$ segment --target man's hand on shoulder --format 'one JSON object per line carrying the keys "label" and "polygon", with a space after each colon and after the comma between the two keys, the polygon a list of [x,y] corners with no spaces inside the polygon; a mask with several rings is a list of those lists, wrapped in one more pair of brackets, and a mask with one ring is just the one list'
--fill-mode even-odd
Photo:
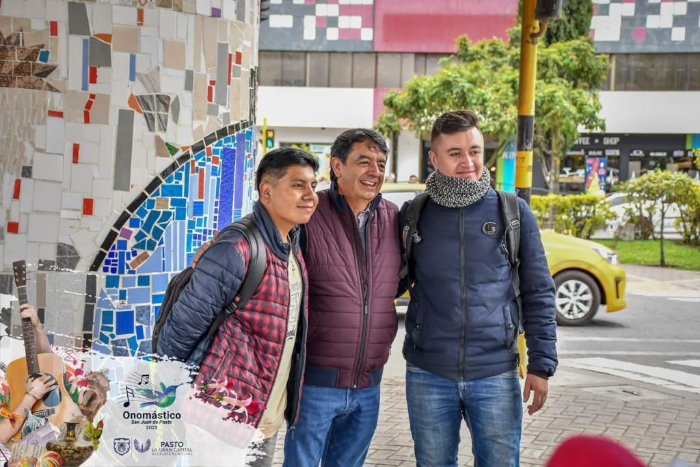
{"label": "man's hand on shoulder", "polygon": [[544,405],[547,397],[548,389],[548,381],[545,379],[533,374],[528,374],[526,378],[523,394],[523,402],[529,402],[531,390],[534,393],[532,405],[528,405],[528,414],[531,415],[540,410]]}
{"label": "man's hand on shoulder", "polygon": [[219,235],[219,231],[215,231],[213,239],[203,243],[198,249],[195,254],[192,260],[191,266],[194,268],[196,264],[200,258],[204,253],[217,239]]}

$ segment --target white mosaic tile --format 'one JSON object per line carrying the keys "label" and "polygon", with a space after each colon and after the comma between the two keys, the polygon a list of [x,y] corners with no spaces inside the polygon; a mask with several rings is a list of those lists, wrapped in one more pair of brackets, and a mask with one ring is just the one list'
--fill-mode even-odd
{"label": "white mosaic tile", "polygon": [[34,185],[33,200],[32,206],[34,211],[39,211],[55,213],[59,213],[61,209],[62,186],[60,182],[55,182],[36,180]]}
{"label": "white mosaic tile", "polygon": [[28,234],[27,237],[28,241],[37,242],[43,242],[48,243],[57,241],[60,217],[58,213],[54,214],[34,213],[29,220]]}
{"label": "white mosaic tile", "polygon": [[63,155],[40,153],[42,152],[36,152],[34,157],[33,168],[33,178],[39,180],[43,180],[62,181]]}

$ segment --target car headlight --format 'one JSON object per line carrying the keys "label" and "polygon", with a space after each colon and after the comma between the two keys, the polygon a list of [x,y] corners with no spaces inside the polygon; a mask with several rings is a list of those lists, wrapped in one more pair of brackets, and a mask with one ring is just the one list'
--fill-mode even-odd
{"label": "car headlight", "polygon": [[613,251],[601,245],[597,245],[591,248],[595,251],[604,259],[613,265],[618,265],[618,258],[617,254]]}

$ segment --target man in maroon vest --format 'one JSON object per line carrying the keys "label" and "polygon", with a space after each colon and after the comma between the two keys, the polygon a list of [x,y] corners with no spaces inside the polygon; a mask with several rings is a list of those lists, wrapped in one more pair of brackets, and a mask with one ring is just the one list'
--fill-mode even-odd
{"label": "man in maroon vest", "polygon": [[298,423],[287,435],[285,441],[285,466],[335,466],[350,467],[363,465],[378,420],[381,376],[397,331],[397,318],[393,301],[397,293],[402,264],[398,234],[398,209],[394,204],[382,199],[379,193],[383,182],[388,150],[386,142],[376,131],[365,129],[354,129],[342,133],[335,141],[331,149],[331,188],[318,193],[319,203],[316,211],[302,233],[301,244],[309,276],[309,327],[303,392]]}

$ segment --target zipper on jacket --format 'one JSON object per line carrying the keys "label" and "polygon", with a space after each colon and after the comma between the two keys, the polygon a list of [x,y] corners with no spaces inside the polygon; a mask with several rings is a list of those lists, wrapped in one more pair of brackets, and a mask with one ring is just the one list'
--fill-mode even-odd
{"label": "zipper on jacket", "polygon": [[[300,321],[302,328],[300,335],[297,337],[301,337],[300,366],[297,370],[295,377],[295,386],[296,393],[295,404],[292,410],[290,418],[292,425],[290,431],[294,430],[298,422],[300,405],[302,394],[302,383],[305,370],[306,350],[306,337],[308,324],[305,311],[307,307],[305,296],[307,287],[303,275],[303,271],[300,260],[296,256],[292,249],[292,254],[294,254],[302,277],[302,285],[300,307],[301,316]],[[298,340],[295,347],[299,342]]]}
{"label": "zipper on jacket", "polygon": [[464,242],[464,217],[463,208],[460,208],[459,215],[459,233],[460,255],[460,304],[462,317],[460,346],[459,357],[459,378],[464,380],[464,353],[466,328],[466,302],[465,265],[466,267],[465,252],[466,248]]}
{"label": "zipper on jacket", "polygon": [[[362,279],[362,270],[357,249],[357,244],[355,236],[353,234],[353,243],[361,289],[362,292],[363,304],[362,327],[360,345],[353,383],[353,388],[357,388],[365,350],[368,314],[368,299],[369,277],[365,277],[365,280]],[[364,250],[365,256],[365,266],[369,269],[369,257],[368,253],[369,247],[369,233],[366,226],[371,222],[372,214],[370,212],[370,217],[365,224],[366,233]],[[360,237],[360,243],[362,243],[361,237],[356,219],[353,219],[356,227],[354,230]],[[367,269],[367,275],[370,273]],[[355,217],[353,212],[352,216]]]}

